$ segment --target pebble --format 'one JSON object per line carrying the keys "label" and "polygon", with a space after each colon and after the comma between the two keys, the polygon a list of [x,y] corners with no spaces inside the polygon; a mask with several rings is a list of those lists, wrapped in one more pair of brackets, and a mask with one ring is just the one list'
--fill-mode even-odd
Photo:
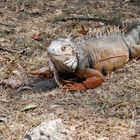
{"label": "pebble", "polygon": [[63,124],[61,119],[57,118],[59,119],[49,120],[47,120],[43,122],[39,125],[37,127],[33,128],[28,132],[27,133],[23,139],[21,140],[73,140],[72,136],[71,131],[65,128],[64,124]]}
{"label": "pebble", "polygon": [[74,95],[75,98],[80,98],[82,95],[82,93],[80,92],[75,92]]}
{"label": "pebble", "polygon": [[63,108],[59,108],[55,110],[55,114],[58,115],[60,115],[64,113],[64,109]]}

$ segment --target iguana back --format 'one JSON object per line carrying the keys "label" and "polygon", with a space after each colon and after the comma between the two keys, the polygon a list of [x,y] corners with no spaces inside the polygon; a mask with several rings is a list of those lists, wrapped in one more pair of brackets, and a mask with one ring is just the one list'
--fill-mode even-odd
{"label": "iguana back", "polygon": [[87,56],[91,58],[91,63],[92,68],[93,68],[102,72],[102,71],[106,71],[109,72],[116,68],[117,68],[124,65],[124,64],[128,62],[129,58],[129,53],[128,48],[125,43],[121,36],[108,36],[110,37],[105,37],[98,39],[90,39],[85,42],[86,43],[80,46],[86,53],[87,51]]}

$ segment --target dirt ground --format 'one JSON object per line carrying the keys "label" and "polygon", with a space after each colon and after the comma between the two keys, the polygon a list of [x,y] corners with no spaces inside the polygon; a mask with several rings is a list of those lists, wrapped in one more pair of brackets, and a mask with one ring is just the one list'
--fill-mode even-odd
{"label": "dirt ground", "polygon": [[[27,131],[39,124],[46,119],[50,117],[61,118],[66,127],[71,130],[74,140],[140,140],[140,60],[133,60],[123,67],[107,75],[105,83],[101,86],[93,90],[88,90],[84,92],[65,93],[60,89],[55,89],[49,92],[35,93],[28,91],[20,94],[10,88],[5,87],[0,85],[0,140],[20,140],[23,138]],[[140,18],[140,1],[102,0],[103,1],[92,0],[75,0],[71,1],[67,0],[56,0],[52,1],[46,0],[13,0],[12,2],[9,0],[1,0],[0,5],[0,81],[7,78],[14,74],[21,80],[27,83],[30,75],[28,74],[31,70],[39,68],[46,65],[48,59],[47,57],[46,48],[53,39],[60,37],[67,37],[70,33],[79,36],[79,31],[83,25],[86,29],[102,28],[103,24],[92,21],[81,21],[71,20],[64,22],[58,21],[62,18],[78,15],[83,15],[87,16],[121,20],[134,21]],[[35,34],[40,34],[41,37],[39,41],[33,40],[32,37]]]}

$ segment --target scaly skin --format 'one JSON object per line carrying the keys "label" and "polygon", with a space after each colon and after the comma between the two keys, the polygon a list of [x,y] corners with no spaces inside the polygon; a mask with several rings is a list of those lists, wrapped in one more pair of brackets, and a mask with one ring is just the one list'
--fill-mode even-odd
{"label": "scaly skin", "polygon": [[[105,81],[105,78],[103,74],[106,73],[110,72],[124,65],[132,58],[136,58],[140,56],[140,25],[138,25],[138,26],[126,34],[124,35],[113,35],[106,37],[102,37],[98,39],[93,38],[81,41],[82,42],[75,42],[69,39],[60,39],[53,41],[49,47],[48,48],[48,54],[50,58],[51,65],[51,69],[46,71],[48,76],[46,77],[50,79],[49,75],[53,73],[52,78],[54,75],[56,82],[57,82],[59,86],[63,85],[63,88],[67,89],[70,91],[76,91],[89,89],[98,87],[99,86]],[[72,81],[68,80],[72,77],[67,77],[67,75],[71,75],[71,74],[78,78],[83,79],[79,82],[75,81]]]}

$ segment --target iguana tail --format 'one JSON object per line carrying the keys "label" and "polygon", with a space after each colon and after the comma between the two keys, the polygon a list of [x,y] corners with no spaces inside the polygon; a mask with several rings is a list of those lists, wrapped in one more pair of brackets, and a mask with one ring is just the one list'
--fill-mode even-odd
{"label": "iguana tail", "polygon": [[132,58],[136,58],[140,56],[140,24],[135,27],[129,32],[124,36],[124,39],[126,44],[130,50],[131,59]]}
{"label": "iguana tail", "polygon": [[88,21],[101,22],[105,24],[105,25],[109,25],[118,26],[122,29],[123,28],[127,28],[127,30],[128,30],[135,27],[136,25],[140,24],[140,19],[133,21],[123,21],[120,19],[116,18],[112,19],[108,19],[104,18],[96,17],[83,16],[75,15],[75,16],[63,18],[63,17],[59,19],[55,19],[54,22],[59,22],[57,21],[66,22],[70,20],[79,21]]}

